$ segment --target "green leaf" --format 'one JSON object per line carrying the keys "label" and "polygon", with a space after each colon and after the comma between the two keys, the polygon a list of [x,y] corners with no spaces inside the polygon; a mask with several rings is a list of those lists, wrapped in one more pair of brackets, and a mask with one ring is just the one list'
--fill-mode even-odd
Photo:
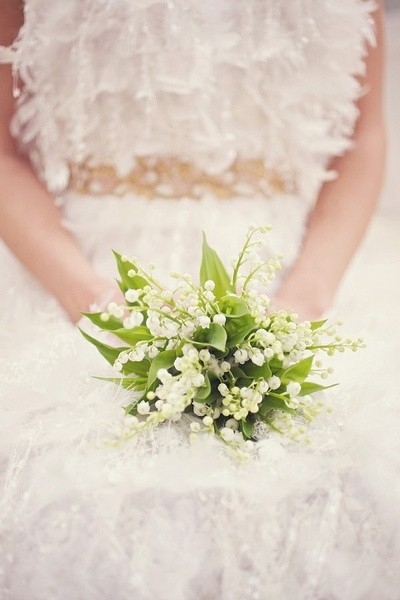
{"label": "green leaf", "polygon": [[247,305],[245,301],[241,298],[235,295],[226,295],[220,299],[219,304],[220,311],[228,318],[238,318],[243,316],[249,314],[249,310]]}
{"label": "green leaf", "polygon": [[149,283],[143,276],[139,275],[135,275],[133,276],[127,276],[129,277],[130,287],[132,289],[143,289]]}
{"label": "green leaf", "polygon": [[122,294],[126,294],[125,293],[129,287],[121,281],[120,280],[116,280],[118,286],[122,293]]}
{"label": "green leaf", "polygon": [[253,379],[260,379],[258,378],[268,379],[271,377],[272,373],[270,368],[267,362],[260,366],[256,365],[250,361],[247,361],[242,367],[243,372],[244,370],[245,377]]}
{"label": "green leaf", "polygon": [[311,325],[311,329],[312,331],[316,330],[324,325],[327,321],[326,319],[324,320],[317,321],[313,321],[309,324]]}
{"label": "green leaf", "polygon": [[272,410],[280,410],[292,414],[296,414],[296,410],[288,407],[284,400],[280,398],[274,397],[268,395],[264,397],[264,398],[260,406],[259,413],[263,418]]}
{"label": "green leaf", "polygon": [[269,365],[273,373],[275,374],[283,370],[283,362],[275,356],[269,361]]}
{"label": "green leaf", "polygon": [[[143,277],[137,274],[138,270],[137,266],[129,260],[122,260],[122,255],[114,251],[113,252],[116,259],[118,271],[121,278],[119,286],[123,293],[128,289],[141,289],[150,283]],[[129,271],[134,271],[135,275],[131,276],[127,275]]]}
{"label": "green leaf", "polygon": [[231,373],[235,379],[236,380],[241,379],[245,379],[248,377],[247,376],[242,367],[240,367],[235,364],[231,369]]}
{"label": "green leaf", "polygon": [[210,280],[214,281],[215,285],[213,292],[217,300],[223,297],[230,291],[234,291],[231,285],[229,276],[221,260],[215,250],[208,245],[206,237],[203,231],[202,259],[200,269],[200,282],[202,286],[206,281]]}
{"label": "green leaf", "polygon": [[242,343],[250,332],[256,327],[256,324],[254,318],[247,314],[236,319],[228,320],[225,325],[225,327],[228,337],[227,342],[227,346],[230,348],[238,345]]}
{"label": "green leaf", "polygon": [[312,355],[295,364],[283,371],[281,378],[282,384],[287,385],[291,381],[296,381],[302,383],[306,379],[310,372],[313,363],[314,355]]}
{"label": "green leaf", "polygon": [[120,353],[129,349],[130,348],[124,347],[113,347],[99,341],[88,334],[82,330],[83,329],[78,328],[81,333],[85,339],[95,346],[102,356],[106,359],[109,364],[113,365],[115,361],[118,357]]}
{"label": "green leaf", "polygon": [[240,429],[245,439],[251,439],[251,438],[253,434],[254,427],[254,423],[242,419],[240,422]]}
{"label": "green leaf", "polygon": [[146,359],[141,360],[143,361],[129,361],[123,365],[123,374],[129,374],[133,373],[136,375],[143,377],[147,379],[150,368],[150,361]]}
{"label": "green leaf", "polygon": [[226,348],[227,334],[223,326],[213,323],[206,329],[197,331],[192,342],[196,346],[207,347],[211,347],[225,353]]}
{"label": "green leaf", "polygon": [[301,385],[301,389],[300,396],[303,396],[312,394],[316,392],[325,390],[334,387],[335,387],[339,384],[333,384],[325,386],[317,383],[311,382],[303,382]]}
{"label": "green leaf", "polygon": [[102,312],[91,313],[89,312],[83,312],[82,315],[86,317],[94,324],[103,330],[109,331],[113,331],[117,329],[121,328],[122,324],[121,320],[111,315],[109,315],[108,321],[103,321],[101,318]]}
{"label": "green leaf", "polygon": [[157,373],[159,369],[168,369],[173,366],[174,362],[176,358],[176,350],[167,350],[161,352],[155,357],[151,363],[148,374],[147,385],[149,387],[156,381],[157,377]]}
{"label": "green leaf", "polygon": [[146,326],[138,326],[131,329],[120,328],[115,330],[113,330],[113,334],[123,341],[133,346],[138,342],[153,339],[152,335]]}
{"label": "green leaf", "polygon": [[211,386],[209,378],[207,374],[205,374],[205,381],[203,386],[199,388],[198,389],[195,396],[194,400],[197,402],[204,402],[204,404],[210,395],[211,391]]}

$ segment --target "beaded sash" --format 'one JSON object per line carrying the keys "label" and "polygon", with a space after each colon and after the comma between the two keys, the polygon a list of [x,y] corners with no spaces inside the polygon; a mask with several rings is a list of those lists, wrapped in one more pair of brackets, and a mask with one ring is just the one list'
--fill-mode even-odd
{"label": "beaded sash", "polygon": [[129,193],[149,198],[178,198],[185,197],[200,198],[206,196],[221,198],[258,195],[270,196],[285,193],[293,193],[295,189],[293,180],[282,176],[279,172],[267,166],[263,159],[237,159],[228,170],[218,174],[210,174],[192,163],[176,157],[137,157],[135,166],[127,175],[120,176],[112,165],[93,166],[83,163],[70,165],[70,177],[69,188],[83,194],[100,196],[111,194],[120,196]]}

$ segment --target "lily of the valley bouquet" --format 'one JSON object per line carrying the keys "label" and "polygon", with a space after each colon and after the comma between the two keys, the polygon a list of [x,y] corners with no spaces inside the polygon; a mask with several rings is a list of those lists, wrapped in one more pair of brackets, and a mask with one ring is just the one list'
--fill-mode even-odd
{"label": "lily of the valley bouquet", "polygon": [[299,322],[297,315],[286,311],[271,311],[269,297],[259,291],[271,282],[280,266],[279,259],[261,260],[258,255],[259,235],[268,231],[269,227],[251,227],[230,275],[217,254],[208,244],[204,235],[199,285],[188,275],[171,273],[176,282],[174,289],[167,289],[154,278],[154,265],[145,270],[137,261],[115,253],[120,277],[119,285],[125,299],[125,304],[110,303],[104,312],[85,313],[91,322],[112,337],[116,343],[111,345],[82,332],[86,339],[94,345],[120,375],[107,379],[132,392],[125,410],[130,417],[127,431],[132,435],[169,421],[176,422],[188,414],[191,433],[211,432],[233,447],[241,447],[245,441],[249,444],[268,428],[295,439],[305,436],[307,423],[321,410],[320,391],[327,388],[315,378],[325,379],[332,370],[323,366],[316,354],[355,349],[362,345],[361,341],[344,340],[337,335],[335,327],[325,321]]}

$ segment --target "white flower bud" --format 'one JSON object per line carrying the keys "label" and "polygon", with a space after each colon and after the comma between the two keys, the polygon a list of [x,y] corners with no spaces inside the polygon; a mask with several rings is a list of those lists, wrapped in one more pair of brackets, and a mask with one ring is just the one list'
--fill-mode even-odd
{"label": "white flower bud", "polygon": [[123,364],[126,364],[128,362],[129,358],[128,354],[124,353],[121,353],[118,358],[119,362]]}
{"label": "white flower bud", "polygon": [[228,427],[225,427],[220,430],[221,437],[227,442],[229,442],[233,440],[234,438],[235,433],[234,433],[233,429],[232,429]]}
{"label": "white flower bud", "polygon": [[167,402],[165,402],[160,412],[164,418],[168,418],[172,415],[173,411],[173,408],[171,404]]}
{"label": "white flower bud", "polygon": [[139,291],[135,289],[128,289],[125,293],[124,295],[126,300],[129,302],[133,303],[137,301],[139,299],[139,295],[140,295]]}
{"label": "white flower bud", "polygon": [[287,393],[288,391],[290,397],[292,398],[297,396],[300,393],[301,389],[301,384],[295,381],[291,381],[287,386]]}
{"label": "white flower bud", "polygon": [[155,356],[157,356],[159,352],[158,348],[155,346],[151,346],[149,349],[148,354],[149,358],[155,358]]}
{"label": "white flower bud", "polygon": [[205,299],[209,301],[209,302],[213,302],[215,299],[215,295],[210,291],[205,291],[204,294]]}
{"label": "white flower bud", "polygon": [[208,328],[211,322],[210,317],[206,316],[207,315],[202,315],[198,320],[199,325],[203,328]]}
{"label": "white flower bud", "polygon": [[240,364],[244,364],[248,359],[248,352],[244,349],[239,349],[235,351],[234,356],[236,362]]}
{"label": "white flower bud", "polygon": [[193,411],[196,416],[202,417],[206,415],[207,409],[203,404],[195,402],[193,402]]}
{"label": "white flower bud", "polygon": [[224,326],[226,322],[226,318],[224,314],[220,313],[213,316],[213,322],[219,325]]}
{"label": "white flower bud", "polygon": [[229,392],[229,390],[226,384],[224,383],[220,383],[217,388],[219,392],[222,396],[227,396]]}
{"label": "white flower bud", "polygon": [[204,385],[205,379],[203,374],[199,373],[198,373],[194,375],[192,379],[192,382],[195,387],[200,387]]}
{"label": "white flower bud", "polygon": [[164,381],[170,377],[170,375],[166,368],[162,368],[157,371],[157,377],[160,381],[164,383]]}
{"label": "white flower bud", "polygon": [[122,306],[117,306],[112,312],[113,316],[117,318],[118,319],[122,319],[124,315],[125,311],[124,307]]}
{"label": "white flower bud", "polygon": [[149,403],[145,401],[142,401],[138,404],[137,409],[138,413],[142,415],[146,415],[150,413],[150,405]]}
{"label": "white flower bud", "polygon": [[206,363],[207,362],[210,360],[211,355],[208,349],[201,349],[199,353],[199,357],[202,361]]}
{"label": "white flower bud", "polygon": [[126,329],[131,329],[135,326],[133,322],[132,321],[131,316],[127,316],[123,321],[123,327]]}
{"label": "white flower bud", "polygon": [[268,384],[270,389],[274,390],[279,388],[281,384],[281,380],[276,376],[275,375],[268,379]]}
{"label": "white flower bud", "polygon": [[253,363],[254,364],[258,366],[262,366],[265,362],[265,358],[263,354],[260,349],[256,348],[253,348],[249,351],[249,355],[250,359]]}

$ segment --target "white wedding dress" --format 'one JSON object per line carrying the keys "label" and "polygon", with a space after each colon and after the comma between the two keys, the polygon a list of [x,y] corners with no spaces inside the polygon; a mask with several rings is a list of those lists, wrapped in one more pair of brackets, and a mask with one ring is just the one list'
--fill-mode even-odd
{"label": "white wedding dress", "polygon": [[[397,600],[400,596],[400,451],[398,389],[399,336],[394,332],[395,304],[390,299],[390,273],[396,274],[395,259],[386,278],[382,276],[383,254],[368,242],[344,284],[335,312],[346,321],[346,333],[367,338],[367,350],[335,359],[337,387],[326,396],[334,412],[320,416],[311,427],[311,445],[294,444],[274,434],[259,442],[255,457],[238,467],[215,440],[203,437],[191,446],[183,429],[172,426],[115,446],[108,444],[121,422],[127,393],[91,377],[110,373],[103,361],[5,248],[1,248],[0,346],[1,474],[0,519],[0,598],[6,600],[269,600]],[[0,49],[0,61],[12,63],[17,110],[10,127],[60,207],[66,224],[98,271],[115,276],[111,248],[156,263],[161,278],[173,269],[197,273],[202,228],[222,256],[229,261],[240,246],[249,222],[272,224],[265,253],[281,252],[287,267],[295,258],[302,238],[305,220],[323,181],[335,176],[326,169],[330,157],[346,151],[357,115],[355,102],[361,92],[356,76],[363,74],[366,45],[373,42],[372,5],[368,0],[67,0],[25,0],[25,23],[12,47]],[[398,238],[382,226],[377,235],[387,243]]]}

